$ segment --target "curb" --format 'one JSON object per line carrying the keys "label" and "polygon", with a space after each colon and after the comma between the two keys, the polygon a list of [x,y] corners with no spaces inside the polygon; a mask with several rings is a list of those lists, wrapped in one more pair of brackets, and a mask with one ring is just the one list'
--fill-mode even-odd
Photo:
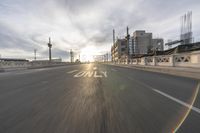
{"label": "curb", "polygon": [[177,70],[170,68],[166,68],[168,67],[164,68],[149,67],[130,65],[131,66],[127,65],[123,65],[111,64],[107,64],[110,65],[122,67],[124,67],[128,68],[141,70],[160,73],[171,75],[184,77],[189,78],[190,78],[198,80],[200,80],[200,72],[193,72],[185,70],[186,71],[180,70],[177,69]]}

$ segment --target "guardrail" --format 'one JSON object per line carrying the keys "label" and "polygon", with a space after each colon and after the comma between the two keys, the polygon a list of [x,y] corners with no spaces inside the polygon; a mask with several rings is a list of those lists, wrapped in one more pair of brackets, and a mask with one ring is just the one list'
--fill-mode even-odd
{"label": "guardrail", "polygon": [[[194,51],[196,52],[185,53],[169,55],[151,56],[139,58],[130,59],[129,65],[130,64],[140,65],[153,66],[163,66],[180,67],[195,67],[200,68],[200,51]],[[122,62],[118,62],[118,64],[128,64],[123,62]]]}
{"label": "guardrail", "polygon": [[21,69],[36,68],[43,67],[56,66],[60,66],[70,64],[72,63],[62,62],[57,62],[41,61],[33,62],[17,61],[0,61],[0,72],[5,71],[14,70]]}

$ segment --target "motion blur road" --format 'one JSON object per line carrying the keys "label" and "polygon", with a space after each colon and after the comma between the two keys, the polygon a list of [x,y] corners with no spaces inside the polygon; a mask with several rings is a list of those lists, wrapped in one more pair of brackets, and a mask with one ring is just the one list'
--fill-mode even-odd
{"label": "motion blur road", "polygon": [[77,65],[44,69],[39,69],[0,73],[0,133],[143,133],[162,133],[175,131],[183,133],[200,133],[200,104],[199,81],[192,79],[156,73],[133,69],[114,66],[101,64],[84,64]]}

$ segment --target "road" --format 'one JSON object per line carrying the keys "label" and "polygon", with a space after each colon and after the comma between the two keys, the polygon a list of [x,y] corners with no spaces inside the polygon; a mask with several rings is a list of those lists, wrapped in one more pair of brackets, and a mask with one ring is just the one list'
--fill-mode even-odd
{"label": "road", "polygon": [[45,69],[41,69],[18,71],[0,74],[0,133],[144,133],[161,133],[176,131],[182,133],[200,133],[200,102],[199,81],[193,79],[133,69],[114,66],[101,64],[84,64],[78,65]]}

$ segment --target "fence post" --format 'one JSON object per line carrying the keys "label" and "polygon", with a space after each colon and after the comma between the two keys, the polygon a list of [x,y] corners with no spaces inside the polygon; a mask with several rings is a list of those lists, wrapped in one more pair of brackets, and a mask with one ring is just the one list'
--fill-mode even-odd
{"label": "fence post", "polygon": [[156,56],[153,56],[153,65],[156,66],[157,64]]}
{"label": "fence post", "polygon": [[174,59],[175,55],[172,54],[171,57],[172,67],[176,66],[175,65],[175,57]]}

